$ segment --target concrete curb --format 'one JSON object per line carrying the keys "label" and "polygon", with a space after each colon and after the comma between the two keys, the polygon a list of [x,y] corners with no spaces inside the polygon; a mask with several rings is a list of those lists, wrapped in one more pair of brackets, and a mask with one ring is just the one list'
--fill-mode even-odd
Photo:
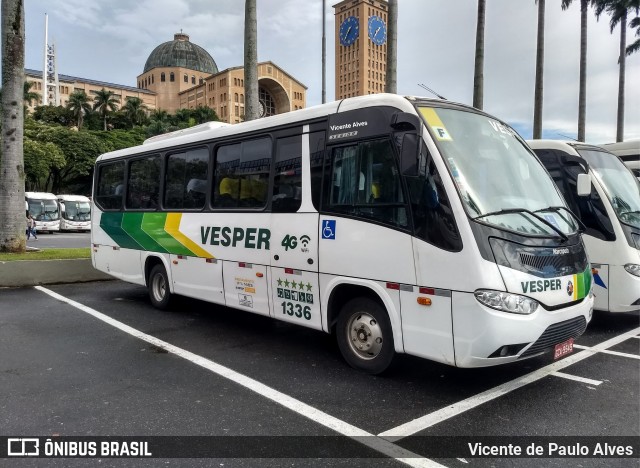
{"label": "concrete curb", "polygon": [[94,269],[90,259],[69,259],[65,260],[31,260],[0,262],[0,287],[17,287],[32,286],[42,284],[67,283],[83,282],[103,280],[113,280],[113,277]]}

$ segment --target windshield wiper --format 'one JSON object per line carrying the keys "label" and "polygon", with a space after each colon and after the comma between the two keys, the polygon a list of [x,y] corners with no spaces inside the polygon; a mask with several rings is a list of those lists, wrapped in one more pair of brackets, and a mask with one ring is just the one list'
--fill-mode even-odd
{"label": "windshield wiper", "polygon": [[552,212],[556,212],[563,220],[569,224],[568,220],[560,213],[560,210],[565,210],[575,219],[579,226],[580,232],[585,232],[587,228],[585,224],[580,220],[578,216],[565,206],[552,206],[548,207],[533,211],[535,213],[548,211]]}
{"label": "windshield wiper", "polygon": [[511,214],[519,214],[524,217],[523,213],[528,214],[538,220],[552,229],[562,239],[562,243],[568,240],[568,238],[559,228],[555,227],[552,223],[531,211],[526,209],[520,208],[514,208],[510,209],[503,209],[496,211],[483,214],[471,219],[476,220],[485,217],[494,215]]}
{"label": "windshield wiper", "polygon": [[640,214],[640,210],[630,210],[626,211],[619,213],[619,216],[621,216],[629,214]]}

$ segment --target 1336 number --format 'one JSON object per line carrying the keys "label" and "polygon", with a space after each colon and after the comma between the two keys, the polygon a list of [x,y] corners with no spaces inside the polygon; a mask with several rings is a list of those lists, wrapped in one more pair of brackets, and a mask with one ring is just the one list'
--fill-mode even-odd
{"label": "1336 number", "polygon": [[295,304],[290,302],[283,301],[281,304],[283,313],[290,316],[295,316],[299,318],[305,317],[303,319],[310,320],[311,318],[311,311],[310,306],[303,306],[299,304]]}

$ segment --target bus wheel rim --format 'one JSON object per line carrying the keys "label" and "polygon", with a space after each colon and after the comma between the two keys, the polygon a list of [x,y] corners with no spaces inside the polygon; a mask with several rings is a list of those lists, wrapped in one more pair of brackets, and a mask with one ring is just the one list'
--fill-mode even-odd
{"label": "bus wheel rim", "polygon": [[366,360],[371,360],[376,358],[382,349],[383,341],[383,333],[379,323],[372,315],[365,313],[358,313],[352,315],[346,327],[347,338],[351,349],[359,358]]}
{"label": "bus wheel rim", "polygon": [[153,293],[156,300],[160,302],[164,299],[166,292],[166,283],[164,278],[161,274],[157,274],[154,278],[153,285]]}

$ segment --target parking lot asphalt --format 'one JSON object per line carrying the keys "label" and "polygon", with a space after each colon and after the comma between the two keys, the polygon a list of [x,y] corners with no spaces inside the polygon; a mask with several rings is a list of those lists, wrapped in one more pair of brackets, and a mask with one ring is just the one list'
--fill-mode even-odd
{"label": "parking lot asphalt", "polygon": [[[481,369],[458,369],[408,356],[399,356],[393,369],[383,376],[368,376],[345,365],[331,335],[191,299],[178,299],[171,311],[158,311],[150,305],[145,288],[116,281],[49,286],[45,288],[0,289],[0,426],[4,435],[43,436],[289,436],[367,435],[369,448],[388,458],[374,458],[375,466],[430,466],[431,461],[411,457],[422,454],[414,440],[433,441],[437,436],[478,437],[560,437],[565,436],[640,437],[640,315],[636,314],[596,314],[572,355],[555,362],[547,356],[498,367]],[[454,458],[435,459],[441,466],[566,466],[567,459]],[[288,465],[307,466],[371,466],[371,459],[272,459],[272,466]],[[91,460],[15,460],[9,466],[90,466]],[[630,459],[571,459],[583,466],[629,466]],[[167,459],[161,461],[171,466],[213,466],[211,459]],[[153,460],[109,460],[118,466],[158,466]],[[256,466],[256,459],[226,459],[227,466]]]}

